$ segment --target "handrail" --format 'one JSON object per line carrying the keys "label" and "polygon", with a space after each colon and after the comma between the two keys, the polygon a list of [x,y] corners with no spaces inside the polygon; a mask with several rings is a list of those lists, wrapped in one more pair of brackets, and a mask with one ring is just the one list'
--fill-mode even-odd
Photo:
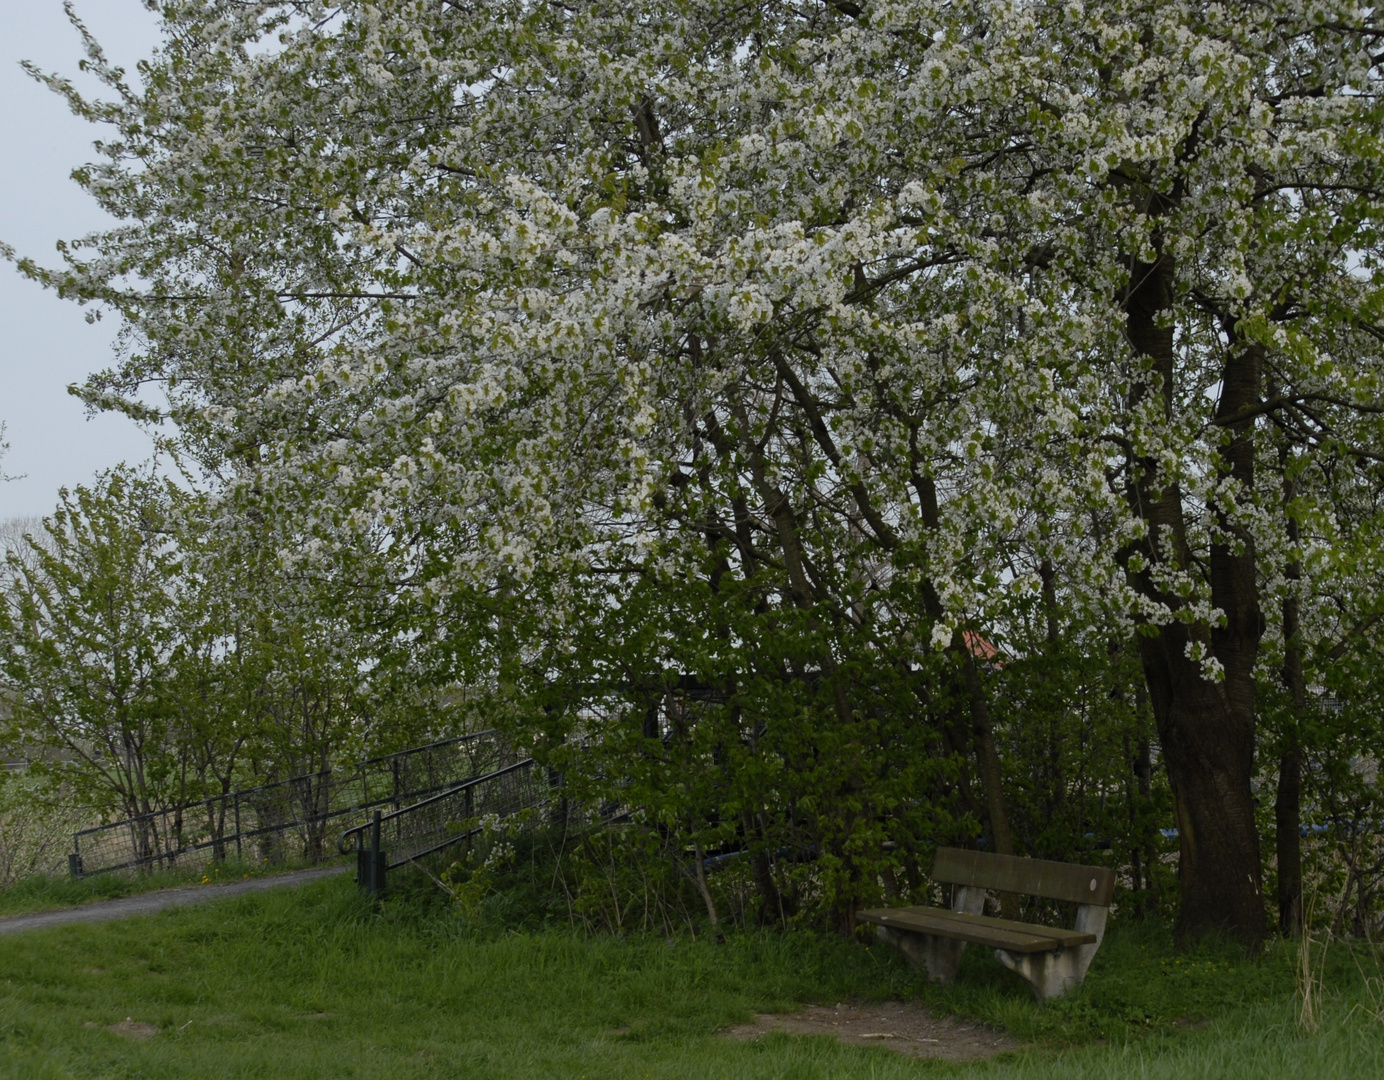
{"label": "handrail", "polygon": [[[470,787],[493,781],[520,769],[533,766],[534,762],[532,758],[524,758],[518,762],[478,777],[471,778],[412,804],[379,816],[378,823],[383,824],[395,818],[410,814],[439,801],[449,798]],[[354,844],[348,844],[348,837],[358,837],[366,830],[374,827],[375,821],[369,821],[342,832],[338,840],[337,851],[343,855],[350,855],[356,848]]]}
{"label": "handrail", "polygon": [[402,758],[407,756],[473,740],[497,734],[497,729],[491,728],[458,736],[454,736],[387,754],[361,760],[355,764],[358,769],[369,765],[381,763],[396,758]]}
{"label": "handrail", "polygon": [[449,789],[460,776],[513,759],[491,728],[357,761],[344,770],[327,769],[211,796],[75,831],[69,865],[75,877],[205,856],[197,853],[210,852],[213,859],[223,858],[228,851],[240,858],[245,841],[262,844],[295,833],[307,833],[287,843],[299,846],[314,860],[325,854],[320,844],[330,845],[330,832],[339,819],[384,804],[397,808],[406,802]]}

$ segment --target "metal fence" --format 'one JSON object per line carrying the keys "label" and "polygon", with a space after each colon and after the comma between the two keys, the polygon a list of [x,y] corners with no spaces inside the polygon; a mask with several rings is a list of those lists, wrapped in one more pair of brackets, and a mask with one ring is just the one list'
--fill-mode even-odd
{"label": "metal fence", "polygon": [[528,758],[483,775],[389,813],[377,813],[373,822],[363,823],[342,832],[336,849],[344,855],[370,847],[383,870],[397,868],[413,860],[476,836],[485,826],[486,821],[509,818],[523,810],[543,805],[552,799],[552,781],[547,771]]}
{"label": "metal fence", "polygon": [[118,870],[149,869],[235,859],[275,863],[293,860],[319,861],[333,854],[328,837],[346,820],[356,820],[373,808],[387,806],[395,810],[471,778],[501,770],[515,762],[516,755],[490,730],[362,761],[347,772],[325,771],[296,777],[76,832],[69,864],[73,876],[86,876]]}

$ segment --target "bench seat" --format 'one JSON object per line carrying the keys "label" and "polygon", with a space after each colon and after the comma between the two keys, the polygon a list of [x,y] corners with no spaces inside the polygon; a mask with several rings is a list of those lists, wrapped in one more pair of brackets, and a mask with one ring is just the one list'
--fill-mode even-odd
{"label": "bench seat", "polygon": [[898,929],[942,936],[969,943],[999,948],[1018,953],[1034,953],[1056,951],[1070,947],[1098,943],[1096,934],[923,906],[912,907],[864,910],[857,913],[857,918],[861,921]]}
{"label": "bench seat", "polygon": [[[1116,879],[1111,869],[941,847],[930,875],[935,883],[953,885],[951,910],[925,906],[868,909],[857,913],[857,920],[875,925],[878,939],[897,947],[936,982],[950,982],[958,972],[962,954],[968,943],[992,947],[999,962],[1028,981],[1041,1001],[1059,997],[1080,984],[1102,940]],[[1048,926],[983,915],[987,891],[1030,895],[1077,905],[1074,928]]]}

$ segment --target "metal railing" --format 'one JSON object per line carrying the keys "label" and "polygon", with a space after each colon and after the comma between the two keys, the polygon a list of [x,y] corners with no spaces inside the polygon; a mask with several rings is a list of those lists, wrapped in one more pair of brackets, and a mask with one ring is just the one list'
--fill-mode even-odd
{"label": "metal railing", "polygon": [[76,832],[68,867],[76,878],[118,870],[149,869],[236,859],[275,863],[296,860],[317,862],[332,855],[329,837],[338,822],[386,805],[395,809],[456,785],[459,781],[505,768],[516,755],[490,730],[361,761],[348,772],[327,770],[218,796]]}
{"label": "metal railing", "polygon": [[358,854],[358,883],[369,892],[383,892],[386,871],[397,868],[423,856],[467,840],[481,832],[487,819],[503,819],[547,803],[552,797],[552,782],[546,772],[531,759],[524,759],[388,813],[375,812],[372,820],[343,831],[338,840],[337,849],[342,855]]}

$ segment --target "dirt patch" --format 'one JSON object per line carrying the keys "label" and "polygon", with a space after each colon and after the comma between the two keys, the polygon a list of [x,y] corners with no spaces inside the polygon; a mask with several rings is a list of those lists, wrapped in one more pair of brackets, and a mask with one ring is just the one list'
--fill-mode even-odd
{"label": "dirt patch", "polygon": [[954,1019],[933,1017],[924,1006],[911,1003],[887,1002],[876,1004],[838,1004],[834,1006],[809,1006],[796,1012],[783,1014],[758,1014],[752,1024],[739,1025],[722,1032],[727,1037],[740,1040],[752,1040],[774,1031],[795,1035],[830,1035],[844,1043],[863,1046],[881,1046],[915,1057],[953,1061],[974,1061],[1021,1048],[1022,1043],[982,1025]]}
{"label": "dirt patch", "polygon": [[106,1030],[126,1038],[136,1040],[149,1039],[159,1034],[160,1029],[152,1024],[134,1020],[128,1017],[123,1021],[107,1026]]}

